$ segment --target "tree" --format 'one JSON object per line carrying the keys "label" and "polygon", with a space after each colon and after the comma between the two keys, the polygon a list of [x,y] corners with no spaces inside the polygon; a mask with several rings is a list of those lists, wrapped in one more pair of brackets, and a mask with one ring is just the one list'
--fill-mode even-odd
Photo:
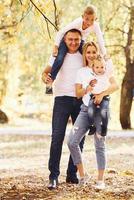
{"label": "tree", "polygon": [[[120,122],[123,129],[131,129],[131,122],[130,115],[132,104],[134,84],[134,31],[134,5],[132,0],[120,0],[116,2],[115,2],[113,7],[112,8],[111,13],[109,9],[110,14],[105,23],[105,33],[108,39],[108,47],[111,48],[111,52],[114,56],[114,60],[116,60],[116,64],[118,68],[119,73],[120,72],[122,71],[123,78],[121,86],[120,110]],[[112,5],[112,1],[108,2],[107,3]],[[103,14],[104,16],[104,12],[107,12],[105,8]],[[109,6],[107,5],[110,9],[110,5]],[[124,65],[124,70],[123,68]]]}
{"label": "tree", "polygon": [[[132,1],[129,8],[127,5],[127,9],[129,10],[129,21],[128,32],[126,33],[127,37],[126,45],[125,46],[124,51],[126,59],[126,70],[122,83],[121,95],[120,110],[120,119],[121,125],[123,129],[131,129],[131,125],[130,114],[132,104],[134,85],[134,5],[132,5]],[[133,48],[132,46],[133,44]]]}

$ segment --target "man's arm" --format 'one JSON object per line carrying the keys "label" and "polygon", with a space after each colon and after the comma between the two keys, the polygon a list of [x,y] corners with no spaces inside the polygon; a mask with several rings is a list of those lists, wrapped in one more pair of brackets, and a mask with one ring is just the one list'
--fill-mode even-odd
{"label": "man's arm", "polygon": [[54,82],[53,81],[50,76],[51,68],[52,67],[48,65],[44,70],[42,74],[42,80],[45,84],[50,83]]}

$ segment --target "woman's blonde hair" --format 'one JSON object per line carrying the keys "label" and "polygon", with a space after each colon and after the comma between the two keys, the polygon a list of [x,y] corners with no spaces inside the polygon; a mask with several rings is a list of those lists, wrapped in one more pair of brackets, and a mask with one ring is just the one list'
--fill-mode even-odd
{"label": "woman's blonde hair", "polygon": [[83,63],[85,67],[86,65],[87,67],[88,63],[86,59],[86,52],[88,47],[90,46],[94,46],[96,50],[97,54],[98,52],[98,48],[96,44],[92,41],[90,42],[88,42],[84,44],[82,52],[83,52]]}

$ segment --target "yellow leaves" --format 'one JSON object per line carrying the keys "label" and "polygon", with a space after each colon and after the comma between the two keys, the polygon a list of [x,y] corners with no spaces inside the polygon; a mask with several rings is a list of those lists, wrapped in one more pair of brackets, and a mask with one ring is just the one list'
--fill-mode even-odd
{"label": "yellow leaves", "polygon": [[49,0],[45,3],[44,8],[44,12],[49,12],[53,10],[54,10],[53,1],[51,0]]}
{"label": "yellow leaves", "polygon": [[4,0],[2,4],[5,6],[7,6],[11,5],[11,0],[5,0],[5,2]]}
{"label": "yellow leaves", "polygon": [[134,176],[134,172],[130,170],[127,170],[122,173],[125,175],[130,176]]}
{"label": "yellow leaves", "polygon": [[5,10],[5,6],[1,3],[0,4],[0,16],[2,16],[4,14]]}

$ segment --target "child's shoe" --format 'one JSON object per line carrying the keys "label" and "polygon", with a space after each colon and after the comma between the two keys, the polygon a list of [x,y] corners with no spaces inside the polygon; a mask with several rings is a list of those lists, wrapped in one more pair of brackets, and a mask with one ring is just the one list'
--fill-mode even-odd
{"label": "child's shoe", "polygon": [[104,190],[105,189],[105,185],[104,181],[97,181],[95,185],[94,184],[94,188],[100,190]]}

